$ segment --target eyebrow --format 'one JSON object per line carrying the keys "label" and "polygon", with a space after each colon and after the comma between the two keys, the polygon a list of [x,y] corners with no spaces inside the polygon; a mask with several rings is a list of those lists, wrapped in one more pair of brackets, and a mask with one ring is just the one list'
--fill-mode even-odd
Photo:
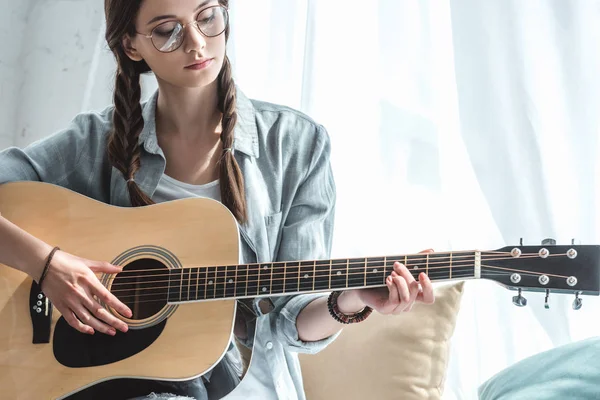
{"label": "eyebrow", "polygon": [[[164,19],[173,18],[177,18],[177,16],[173,15],[161,15],[163,16],[159,16],[155,17],[148,22],[147,25],[149,25],[157,21]],[[198,5],[194,11],[195,12],[199,11],[200,9],[210,3],[213,0],[207,0]]]}

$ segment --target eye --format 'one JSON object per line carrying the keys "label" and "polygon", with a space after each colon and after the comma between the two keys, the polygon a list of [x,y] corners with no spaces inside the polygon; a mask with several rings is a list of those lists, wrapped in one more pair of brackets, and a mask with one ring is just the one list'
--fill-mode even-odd
{"label": "eye", "polygon": [[178,27],[179,24],[176,22],[167,22],[157,26],[153,31],[153,35],[157,35],[163,37],[169,37],[180,30]]}

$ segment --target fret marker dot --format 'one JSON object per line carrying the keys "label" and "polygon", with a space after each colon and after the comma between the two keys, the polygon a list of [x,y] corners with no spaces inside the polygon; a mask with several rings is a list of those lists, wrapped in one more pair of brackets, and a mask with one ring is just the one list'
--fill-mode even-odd
{"label": "fret marker dot", "polygon": [[262,289],[263,292],[266,292],[267,290],[266,286],[265,288],[264,286]]}
{"label": "fret marker dot", "polygon": [[210,282],[209,280],[209,285],[212,285],[213,283],[212,279]]}
{"label": "fret marker dot", "polygon": [[231,284],[234,282],[233,279],[230,279],[228,282]]}
{"label": "fret marker dot", "polygon": [[416,266],[412,269],[418,270],[419,268],[419,266]]}
{"label": "fret marker dot", "polygon": [[374,269],[373,272],[373,273],[377,273],[378,271],[378,269]]}
{"label": "fret marker dot", "polygon": [[341,271],[337,271],[337,274],[338,276],[342,274]]}
{"label": "fret marker dot", "polygon": [[308,279],[309,277],[308,273],[307,275],[306,273],[304,276],[305,279]]}
{"label": "fret marker dot", "polygon": [[268,270],[270,268],[268,266],[264,266],[264,270]]}

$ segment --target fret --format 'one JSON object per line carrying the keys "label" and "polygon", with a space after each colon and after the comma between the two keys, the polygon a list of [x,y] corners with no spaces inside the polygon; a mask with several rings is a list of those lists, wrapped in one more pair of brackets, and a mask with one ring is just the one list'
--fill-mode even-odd
{"label": "fret", "polygon": [[354,258],[348,260],[348,283],[347,287],[350,288],[365,287],[365,258]]}
{"label": "fret", "polygon": [[334,290],[338,289],[345,289],[347,286],[347,280],[348,276],[347,274],[348,264],[348,260],[332,260],[331,267],[331,280],[330,289]]}
{"label": "fret", "polygon": [[197,268],[190,268],[191,272],[191,278],[190,283],[192,287],[191,294],[189,295],[193,298],[191,299],[197,300],[198,298],[198,284],[199,268],[195,267]]}
{"label": "fret", "polygon": [[205,267],[198,267],[200,268],[195,268],[197,271],[197,284],[196,288],[197,292],[196,299],[200,300],[201,299],[206,299],[207,293],[207,268]]}
{"label": "fret", "polygon": [[246,297],[248,294],[247,290],[248,288],[248,273],[249,265],[238,265],[237,268],[237,277],[235,285],[235,289],[236,297]]}
{"label": "fret", "polygon": [[272,266],[273,264],[267,263],[263,264],[260,264],[259,281],[258,295],[266,295],[270,294]]}
{"label": "fret", "polygon": [[225,267],[225,298],[235,298],[236,296],[235,292],[236,288],[236,265],[229,265]]}
{"label": "fret", "polygon": [[182,269],[173,269],[169,271],[169,275],[168,302],[177,302],[181,301],[181,292],[180,287],[181,289]]}
{"label": "fret", "polygon": [[314,269],[315,269],[313,261],[301,261],[300,264],[299,292],[312,292],[314,285]]}
{"label": "fret", "polygon": [[[286,262],[277,262],[272,264],[271,291],[272,294],[285,293],[286,266]],[[296,283],[295,279],[293,283]]]}
{"label": "fret", "polygon": [[182,301],[189,301],[194,299],[190,297],[191,285],[191,268],[184,268],[183,271],[183,280],[184,284],[183,285],[185,289],[184,292],[183,296]]}
{"label": "fret", "polygon": [[284,293],[295,293],[299,291],[300,279],[300,263],[296,261],[292,262],[287,262],[285,269],[285,282]]}
{"label": "fret", "polygon": [[213,299],[217,298],[216,295],[216,267],[212,266],[208,266],[210,267],[206,267],[207,274],[206,295],[206,299]]}
{"label": "fret", "polygon": [[330,287],[330,260],[319,260],[315,262],[314,267],[315,267],[314,290],[328,290]]}
{"label": "fret", "polygon": [[366,286],[369,287],[385,285],[385,275],[384,260],[383,256],[378,258],[368,258],[366,262],[367,267],[366,276]]}
{"label": "fret", "polygon": [[432,281],[437,280],[447,280],[451,278],[449,264],[450,266],[450,258],[448,253],[440,253],[438,254],[431,254],[429,258],[429,262],[428,275]]}
{"label": "fret", "polygon": [[247,292],[247,296],[251,297],[255,297],[258,292],[259,270],[259,266],[255,264],[248,266],[248,279]]}
{"label": "fret", "polygon": [[418,279],[418,275],[422,272],[426,271],[426,266],[427,257],[425,257],[425,254],[414,254],[412,255],[408,255],[404,256],[405,260],[405,266],[411,273],[415,279]]}
{"label": "fret", "polygon": [[226,267],[224,266],[217,266],[216,268],[215,291],[215,298],[219,299],[225,297],[225,275]]}

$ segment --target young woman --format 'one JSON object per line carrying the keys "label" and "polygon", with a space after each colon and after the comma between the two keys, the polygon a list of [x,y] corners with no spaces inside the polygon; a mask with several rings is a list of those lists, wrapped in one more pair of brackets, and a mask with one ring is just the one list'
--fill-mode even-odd
{"label": "young woman", "polygon": [[[330,165],[330,140],[324,128],[297,110],[248,99],[234,84],[226,47],[229,31],[228,0],[105,0],[106,39],[118,62],[113,106],[98,113],[80,113],[65,130],[22,149],[12,148],[0,153],[0,183],[29,180],[53,183],[116,206],[141,206],[193,196],[213,197],[227,206],[239,223],[241,254],[244,263],[328,258],[331,246],[336,190]],[[255,332],[253,363],[241,386],[230,395],[242,398],[304,398],[297,352],[318,353],[339,334],[344,322],[361,321],[373,310],[390,315],[410,310],[415,301],[434,302],[432,283],[423,273],[417,282],[403,265],[396,263],[386,282],[387,288],[345,291],[331,296],[314,294],[271,298],[272,310],[263,310],[257,301],[252,304],[257,317],[253,323],[237,323],[235,331],[242,342]],[[97,297],[128,317],[132,312],[101,285],[94,273],[118,273],[121,269],[104,261],[88,260],[58,250],[52,257],[41,287],[70,325],[82,333],[115,335],[117,329],[126,333],[128,325],[98,308]],[[0,217],[0,263],[22,270],[38,282],[52,247]],[[195,380],[193,385],[169,385],[169,392],[199,398],[206,396],[206,385],[219,385],[209,378]],[[140,103],[140,74],[152,71],[156,77],[159,89],[146,103]],[[158,389],[148,385],[147,394]]]}

